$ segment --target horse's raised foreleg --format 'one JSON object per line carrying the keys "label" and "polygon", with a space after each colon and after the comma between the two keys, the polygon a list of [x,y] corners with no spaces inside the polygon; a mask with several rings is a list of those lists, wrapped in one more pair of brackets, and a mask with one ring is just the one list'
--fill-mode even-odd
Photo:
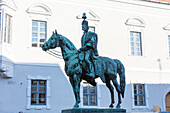
{"label": "horse's raised foreleg", "polygon": [[116,79],[115,79],[113,80],[112,80],[115,87],[117,91],[118,95],[118,103],[116,107],[116,108],[120,108],[121,107],[120,104],[122,103],[120,93],[121,95],[121,90],[119,85]]}
{"label": "horse's raised foreleg", "polygon": [[115,107],[113,106],[114,102],[114,89],[111,83],[110,84],[110,79],[108,78],[106,78],[106,85],[110,91],[111,95],[111,103],[109,107],[111,108]]}

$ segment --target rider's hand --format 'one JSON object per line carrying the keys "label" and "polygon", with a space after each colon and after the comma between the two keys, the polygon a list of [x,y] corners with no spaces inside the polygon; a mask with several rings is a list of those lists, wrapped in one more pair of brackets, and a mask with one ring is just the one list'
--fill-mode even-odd
{"label": "rider's hand", "polygon": [[81,50],[79,48],[78,53],[81,53]]}
{"label": "rider's hand", "polygon": [[84,46],[79,49],[82,51],[86,50],[86,46]]}

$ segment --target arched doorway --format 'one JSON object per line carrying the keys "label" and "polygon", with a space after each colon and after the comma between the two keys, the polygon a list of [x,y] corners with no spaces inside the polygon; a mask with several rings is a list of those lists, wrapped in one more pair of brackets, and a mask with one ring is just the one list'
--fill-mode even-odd
{"label": "arched doorway", "polygon": [[166,96],[165,100],[166,104],[166,112],[170,112],[170,91]]}

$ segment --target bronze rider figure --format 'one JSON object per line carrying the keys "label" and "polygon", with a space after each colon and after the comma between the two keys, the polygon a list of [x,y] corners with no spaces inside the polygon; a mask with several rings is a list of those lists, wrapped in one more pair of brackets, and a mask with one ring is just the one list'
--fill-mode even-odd
{"label": "bronze rider figure", "polygon": [[97,39],[97,34],[93,32],[89,31],[87,30],[89,30],[88,21],[85,20],[87,18],[85,13],[83,13],[83,17],[81,18],[85,19],[82,21],[82,30],[84,31],[83,35],[81,39],[81,43],[82,47],[78,50],[84,53],[84,60],[85,60],[88,73],[86,75],[92,78],[95,78],[95,71],[93,62],[95,58],[96,59],[97,57],[95,56],[98,56],[97,45],[98,37]]}

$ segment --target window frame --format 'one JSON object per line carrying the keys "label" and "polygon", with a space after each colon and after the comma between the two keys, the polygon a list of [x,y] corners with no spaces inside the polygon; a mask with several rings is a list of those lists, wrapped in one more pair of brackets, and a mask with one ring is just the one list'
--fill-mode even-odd
{"label": "window frame", "polygon": [[[135,96],[137,96],[137,105],[136,102],[135,105],[136,106],[146,106],[146,102],[145,89],[145,85],[143,84],[137,84],[133,84],[133,87],[135,87],[135,85],[136,85],[136,89],[135,88],[133,89],[134,91],[134,97],[135,99]],[[143,98],[143,105],[140,105],[140,96],[144,97]],[[140,88],[138,87],[141,85],[142,87],[143,94],[140,94],[139,92]],[[136,91],[136,94],[135,93],[135,89]],[[136,100],[134,99],[134,101],[135,102]]]}
{"label": "window frame", "polygon": [[[51,82],[51,77],[50,76],[46,76],[34,75],[28,75],[27,80],[28,84],[27,87],[27,104],[26,108],[27,110],[34,109],[44,109],[44,108],[49,110],[50,108],[51,110],[50,101],[51,95],[50,90],[51,90],[50,86]],[[32,105],[31,102],[31,81],[33,80],[45,80],[46,82],[46,104],[44,105]]]}
{"label": "window frame", "polygon": [[[8,45],[10,47],[12,44],[12,37],[13,39],[12,35],[13,29],[12,31],[13,27],[13,16],[14,18],[13,14],[14,12],[8,8],[3,8],[5,9],[0,9],[1,17],[1,29],[0,30],[1,34],[0,32],[1,38],[0,39],[3,43]],[[5,30],[6,26],[5,28],[6,24],[6,17],[5,19],[6,15],[9,15],[11,18],[10,26],[11,24],[10,29],[10,35],[9,33],[10,39],[9,37],[10,41],[11,42],[8,42],[4,41],[6,36],[7,36],[9,35],[5,34]]]}
{"label": "window frame", "polygon": [[170,58],[170,35],[169,33],[167,38],[169,39],[167,39],[168,51],[168,58]]}
{"label": "window frame", "polygon": [[[37,33],[37,44],[36,42],[37,46],[33,46],[32,43],[33,45],[33,41],[32,41],[31,42],[31,47],[41,48],[39,47],[41,47],[40,44],[41,44],[40,39],[41,39],[40,34],[42,33],[39,29],[41,28],[40,23],[43,22],[45,23],[45,32],[44,30],[45,34],[45,36],[44,43],[47,39],[47,21],[36,20],[32,20],[32,23],[35,22],[39,23],[38,24],[37,29],[38,27],[37,32],[35,31],[33,31],[33,29],[32,30],[32,35],[33,33]],[[33,35],[31,39],[31,40],[33,39]],[[33,28],[33,25],[32,25],[31,29],[32,27]]]}
{"label": "window frame", "polygon": [[2,19],[3,15],[2,17],[3,13],[2,15],[2,10],[0,10],[0,41],[4,40],[2,39],[3,35],[2,31],[3,27],[2,23]]}
{"label": "window frame", "polygon": [[[94,26],[89,26],[89,31],[96,33],[96,27]],[[91,31],[90,28],[94,28],[94,31]]]}
{"label": "window frame", "polygon": [[[134,56],[143,56],[142,43],[142,33],[137,31],[130,31],[130,55]],[[138,55],[137,54],[137,49],[136,51],[137,47],[136,46],[133,46],[134,48],[134,54],[132,54],[132,51],[131,46],[132,48],[131,43],[133,42],[134,45],[135,45],[139,42],[140,46],[139,44],[140,49],[139,47],[140,51],[139,50],[140,54]],[[139,35],[139,41],[137,41],[135,39],[135,37],[134,37],[132,42],[131,39],[131,33],[135,34],[138,33]],[[134,42],[134,40],[135,40],[135,41]]]}
{"label": "window frame", "polygon": [[[143,109],[149,110],[149,96],[148,91],[147,84],[143,83],[132,83],[131,86],[132,91],[131,89],[132,93],[131,92],[132,96],[131,94],[132,105],[132,110]],[[143,106],[136,106],[135,104],[134,91],[134,84],[144,84],[145,98],[145,105]]]}
{"label": "window frame", "polygon": [[[97,97],[98,99],[97,90],[97,85],[94,87],[95,86],[85,85],[83,87],[83,106],[94,106],[98,106],[98,100]],[[96,96],[95,101],[96,104],[94,105],[91,103],[91,98],[89,98],[93,95],[95,95]],[[85,105],[84,102],[84,96],[87,96],[88,100],[87,101],[88,105]],[[90,91],[93,87],[95,89],[95,93],[91,93]],[[84,93],[84,88],[88,89],[87,90],[87,93]]]}
{"label": "window frame", "polygon": [[[4,37],[3,35],[4,39],[3,37],[3,42],[10,44],[12,43],[12,25],[13,21],[12,23],[13,17],[13,16],[8,13],[3,14],[5,15],[4,18],[4,23],[3,21],[4,25]],[[10,22],[10,26],[8,26],[9,24],[9,20]],[[10,18],[10,20],[7,19]],[[9,33],[9,34],[8,35],[8,33]]]}
{"label": "window frame", "polygon": [[[35,80],[34,80],[35,79],[31,80],[31,105],[46,105],[46,94],[47,84],[46,86],[47,81],[45,80],[37,80],[39,79]],[[40,104],[39,101],[40,97],[39,99],[39,94],[45,94],[45,103],[44,104]],[[40,81],[45,81],[45,85],[44,88],[45,86],[45,91],[44,92],[39,90],[40,88]],[[32,86],[32,82],[34,81],[37,81],[37,86],[33,86]],[[32,104],[32,99],[36,99],[37,103],[36,101],[36,104]],[[36,87],[37,91],[32,91],[32,88],[34,87],[35,88]],[[36,98],[32,98],[32,94],[36,94]]]}
{"label": "window frame", "polygon": [[[128,45],[128,56],[141,57],[146,57],[146,51],[145,50],[146,46],[144,32],[144,28],[143,27],[131,26],[127,26],[127,31]],[[139,55],[131,55],[131,45],[130,41],[131,43],[130,38],[130,32],[140,32],[141,34],[141,45],[142,43],[141,47],[142,51],[142,55],[138,56]]]}
{"label": "window frame", "polygon": [[[138,17],[132,17],[128,19],[127,19],[125,23],[126,27],[127,27],[127,31],[128,45],[128,56],[133,56],[137,57],[146,56],[147,52],[146,50],[146,46],[147,46],[145,42],[146,42],[145,39],[146,41],[144,34],[144,32],[146,25],[143,19]],[[130,39],[131,35],[130,32],[140,32],[141,34],[141,48],[142,52],[141,50],[141,54],[140,56],[138,55],[131,55],[131,43]]]}
{"label": "window frame", "polygon": [[170,36],[170,31],[169,27],[170,29],[170,24],[167,25],[167,26],[163,28],[165,31],[164,30],[165,34],[164,32],[165,36],[164,36],[166,43],[165,41],[166,45],[166,55],[168,61],[170,58],[170,51],[169,47],[170,43],[169,45],[169,39],[168,39]]}
{"label": "window frame", "polygon": [[50,19],[49,21],[50,17],[51,16],[46,15],[34,14],[29,14],[30,18],[29,19],[29,35],[28,48],[32,48],[37,49],[35,48],[41,49],[41,47],[32,47],[32,21],[35,21],[33,20],[38,21],[46,22],[46,40],[45,41],[49,40],[48,39],[49,36],[50,38],[48,31],[50,31],[50,29],[49,25],[50,27],[49,23]]}

